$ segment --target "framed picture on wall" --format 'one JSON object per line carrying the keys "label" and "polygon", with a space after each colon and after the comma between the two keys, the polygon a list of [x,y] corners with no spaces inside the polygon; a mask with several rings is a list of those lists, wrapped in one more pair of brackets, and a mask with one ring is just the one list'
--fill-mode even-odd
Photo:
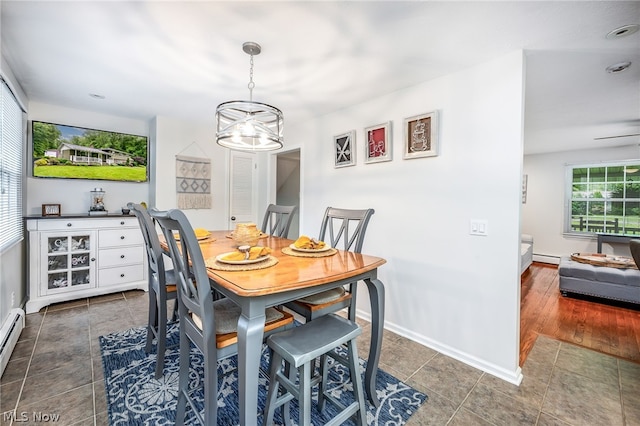
{"label": "framed picture on wall", "polygon": [[365,128],[365,163],[377,163],[392,160],[391,127],[391,122],[387,122],[385,123]]}
{"label": "framed picture on wall", "polygon": [[334,137],[334,152],[335,166],[336,168],[356,165],[355,164],[355,130],[351,130],[351,131],[338,135]]}
{"label": "framed picture on wall", "polygon": [[404,121],[404,135],[405,139],[403,157],[405,159],[437,156],[439,147],[438,134],[438,112],[434,111],[428,113],[406,118]]}

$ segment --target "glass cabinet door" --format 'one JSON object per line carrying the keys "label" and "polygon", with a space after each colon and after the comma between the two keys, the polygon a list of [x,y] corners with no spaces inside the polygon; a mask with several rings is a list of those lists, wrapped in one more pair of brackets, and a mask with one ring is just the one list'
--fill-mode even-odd
{"label": "glass cabinet door", "polygon": [[46,256],[47,266],[43,279],[43,285],[45,294],[55,293],[83,288],[94,287],[94,263],[95,257],[92,242],[94,241],[93,232],[85,232],[63,234],[59,233],[48,233],[42,235],[43,256]]}

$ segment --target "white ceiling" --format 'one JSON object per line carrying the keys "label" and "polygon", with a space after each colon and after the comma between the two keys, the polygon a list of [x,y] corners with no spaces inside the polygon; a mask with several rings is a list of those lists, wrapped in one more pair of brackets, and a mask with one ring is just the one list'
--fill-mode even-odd
{"label": "white ceiling", "polygon": [[[322,1],[308,2],[294,1],[197,1],[193,2],[173,1],[1,1],[1,51],[31,101],[146,120],[158,115],[212,122],[216,106],[225,100],[248,99],[249,57],[242,50],[243,41],[255,41],[262,45],[262,53],[254,58],[254,100],[273,104],[284,111],[285,122],[325,114],[481,63],[520,48],[526,52],[525,154],[608,146],[640,144],[640,135],[598,141],[593,138],[640,133],[640,32],[612,41],[605,37],[610,30],[629,24],[640,24],[640,2],[608,1],[550,2]],[[606,73],[606,66],[625,61],[634,63],[628,70],[617,74]],[[104,101],[89,97],[89,93],[105,95]],[[491,111],[486,111],[486,119],[491,121]]]}

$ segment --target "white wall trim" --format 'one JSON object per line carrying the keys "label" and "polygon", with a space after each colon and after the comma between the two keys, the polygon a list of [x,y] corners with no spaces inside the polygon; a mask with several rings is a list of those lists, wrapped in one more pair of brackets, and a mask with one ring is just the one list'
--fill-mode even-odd
{"label": "white wall trim", "polygon": [[[521,368],[517,367],[515,371],[509,371],[497,365],[486,362],[470,354],[457,350],[454,348],[413,332],[407,329],[386,321],[385,324],[385,329],[437,351],[442,354],[450,357],[478,369],[517,386],[522,382],[523,376]],[[372,321],[370,315],[367,311],[357,310],[357,316],[368,321]]]}

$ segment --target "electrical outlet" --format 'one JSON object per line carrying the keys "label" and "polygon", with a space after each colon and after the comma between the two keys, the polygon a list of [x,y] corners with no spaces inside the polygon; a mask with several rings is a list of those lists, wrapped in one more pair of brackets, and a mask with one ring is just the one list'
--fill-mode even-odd
{"label": "electrical outlet", "polygon": [[11,295],[11,307],[13,308],[15,304],[15,292],[12,292]]}

